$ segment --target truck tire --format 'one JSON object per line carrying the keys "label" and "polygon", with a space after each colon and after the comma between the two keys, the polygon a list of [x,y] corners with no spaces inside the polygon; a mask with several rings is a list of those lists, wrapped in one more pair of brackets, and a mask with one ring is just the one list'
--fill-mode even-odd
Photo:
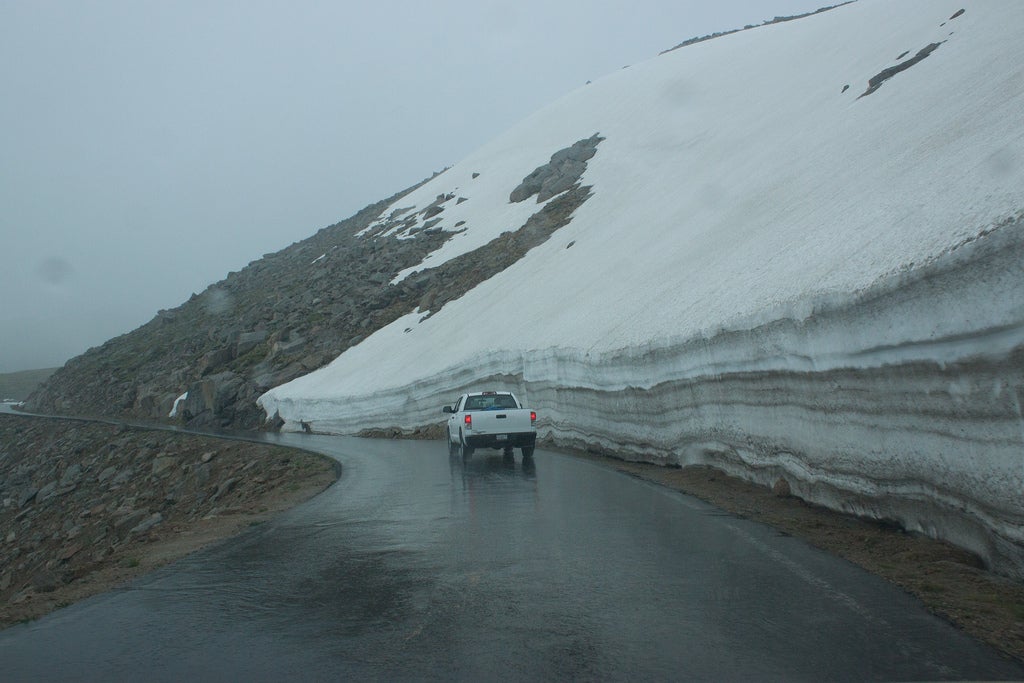
{"label": "truck tire", "polygon": [[460,435],[459,449],[461,452],[462,458],[464,462],[469,460],[472,456],[475,449],[471,446],[466,445],[463,437]]}
{"label": "truck tire", "polygon": [[523,447],[521,450],[523,459],[528,459],[532,458],[534,453],[535,448],[533,445],[528,447]]}

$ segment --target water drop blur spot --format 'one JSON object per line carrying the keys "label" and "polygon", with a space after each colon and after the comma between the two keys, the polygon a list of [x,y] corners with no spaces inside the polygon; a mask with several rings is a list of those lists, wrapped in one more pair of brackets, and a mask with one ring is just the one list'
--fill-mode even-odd
{"label": "water drop blur spot", "polygon": [[204,299],[204,304],[209,314],[219,315],[228,312],[233,306],[233,299],[230,293],[223,289],[219,288],[212,288],[206,292]]}
{"label": "water drop blur spot", "polygon": [[39,263],[36,268],[36,274],[44,283],[53,286],[60,286],[66,282],[74,273],[74,269],[68,261],[60,257],[48,257]]}
{"label": "water drop blur spot", "polygon": [[1019,156],[1017,152],[1009,147],[1003,147],[987,158],[986,165],[989,171],[993,176],[1000,177],[1004,177],[1012,174],[1017,168],[1020,162]]}

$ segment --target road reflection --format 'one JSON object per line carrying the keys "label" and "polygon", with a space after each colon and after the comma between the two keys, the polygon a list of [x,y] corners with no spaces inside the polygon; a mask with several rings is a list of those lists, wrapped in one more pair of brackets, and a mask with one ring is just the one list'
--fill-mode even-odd
{"label": "road reflection", "polygon": [[514,455],[510,456],[498,453],[494,454],[478,451],[466,462],[458,453],[449,454],[449,464],[453,478],[459,475],[464,481],[467,477],[503,474],[517,474],[527,479],[536,477],[536,463],[534,457],[524,458],[518,458]]}
{"label": "road reflection", "polygon": [[539,450],[530,463],[479,450],[468,463],[448,457],[443,443],[373,440],[286,433],[264,439],[317,451],[342,462],[342,478],[320,496],[226,543],[210,547],[118,590],[71,606],[39,621],[0,632],[2,680],[454,680],[892,680],[1024,677],[1024,668],[1007,662],[928,613],[909,596],[850,565],[765,528],[587,462]]}

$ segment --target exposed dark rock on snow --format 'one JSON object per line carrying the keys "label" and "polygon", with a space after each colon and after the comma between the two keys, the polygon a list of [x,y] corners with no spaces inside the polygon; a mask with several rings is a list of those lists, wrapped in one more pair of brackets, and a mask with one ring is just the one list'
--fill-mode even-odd
{"label": "exposed dark rock on snow", "polygon": [[942,43],[931,43],[922,49],[912,58],[900,64],[885,69],[869,79],[867,90],[858,97],[858,99],[873,93],[888,79],[922,61],[939,47]]}
{"label": "exposed dark rock on snow", "polygon": [[474,287],[495,274],[511,266],[531,249],[546,241],[554,231],[568,223],[574,211],[590,197],[590,187],[574,184],[568,190],[548,203],[540,210],[529,218],[525,225],[513,232],[506,232],[480,249],[452,259],[436,268],[424,270],[409,277],[411,281],[424,291],[420,309],[425,310],[424,304],[434,313],[446,303],[459,298]]}
{"label": "exposed dark rock on snow", "polygon": [[777,16],[771,20],[767,20],[758,25],[752,24],[746,25],[743,29],[739,29],[717,32],[698,37],[691,38],[680,43],[673,47],[663,51],[659,54],[664,54],[685,47],[742,31],[747,30],[761,26],[791,21],[827,11],[849,4],[855,0],[850,0],[834,5],[820,8],[814,11],[796,15],[784,16]]}
{"label": "exposed dark rock on snow", "polygon": [[578,141],[571,146],[563,149],[552,155],[549,162],[537,168],[524,178],[521,184],[512,191],[509,198],[511,202],[520,202],[537,195],[537,203],[541,203],[577,184],[586,170],[586,162],[596,154],[597,145],[603,140],[597,133],[589,138]]}

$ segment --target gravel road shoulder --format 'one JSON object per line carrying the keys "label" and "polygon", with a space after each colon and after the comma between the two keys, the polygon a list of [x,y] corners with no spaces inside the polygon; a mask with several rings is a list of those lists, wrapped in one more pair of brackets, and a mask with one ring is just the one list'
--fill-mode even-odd
{"label": "gravel road shoulder", "polygon": [[214,438],[93,423],[0,415],[0,628],[36,618],[77,601],[111,589],[139,575],[236,534],[314,496],[337,479],[336,463],[326,457],[271,445],[226,441]]}

